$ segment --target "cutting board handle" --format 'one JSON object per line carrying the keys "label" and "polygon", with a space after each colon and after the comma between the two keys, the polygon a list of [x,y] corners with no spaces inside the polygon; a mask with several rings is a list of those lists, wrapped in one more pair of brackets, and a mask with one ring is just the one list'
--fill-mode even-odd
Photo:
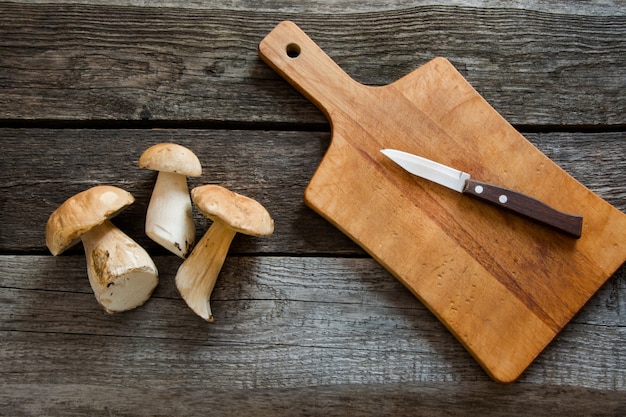
{"label": "cutting board handle", "polygon": [[299,91],[325,113],[329,121],[333,112],[342,108],[346,108],[346,98],[354,97],[359,94],[363,86],[355,81],[340,68],[333,60],[294,23],[289,21],[283,21],[274,28],[259,44],[259,55],[267,64],[295,87]]}

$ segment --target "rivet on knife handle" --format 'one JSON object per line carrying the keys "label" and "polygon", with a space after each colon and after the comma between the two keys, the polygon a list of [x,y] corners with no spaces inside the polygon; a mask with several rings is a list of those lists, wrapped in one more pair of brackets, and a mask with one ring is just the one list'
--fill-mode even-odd
{"label": "rivet on knife handle", "polygon": [[405,152],[391,149],[385,149],[380,151],[410,173],[492,204],[528,218],[576,238],[581,238],[583,221],[582,216],[565,213],[557,210],[540,201],[516,191],[504,188],[491,184],[470,179],[470,175],[466,173],[425,158]]}
{"label": "rivet on knife handle", "polygon": [[467,179],[465,185],[463,192],[476,198],[506,209],[510,211],[551,227],[557,230],[576,238],[580,238],[582,231],[582,217],[577,215],[570,214],[559,211],[536,199],[518,192],[491,184],[470,179]]}

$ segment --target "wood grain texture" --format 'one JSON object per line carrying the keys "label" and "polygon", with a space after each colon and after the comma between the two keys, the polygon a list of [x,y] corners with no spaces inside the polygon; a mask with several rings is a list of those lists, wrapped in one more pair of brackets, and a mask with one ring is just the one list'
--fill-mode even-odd
{"label": "wood grain texture", "polygon": [[[562,14],[603,16],[604,15],[623,15],[626,11],[622,3],[618,0],[608,0],[600,2],[587,2],[576,4],[566,0],[444,0],[437,1],[429,0],[399,0],[382,4],[374,0],[312,0],[304,2],[285,0],[271,0],[260,3],[254,0],[232,0],[228,1],[214,0],[157,0],[150,2],[151,7],[189,8],[190,9],[209,10],[217,9],[240,10],[262,12],[333,14],[344,12],[354,12],[359,13],[389,11],[419,6],[457,6],[491,8],[507,8],[548,12],[553,12],[557,10]],[[139,0],[110,0],[107,4],[119,6],[130,6],[143,5]],[[71,4],[88,5],[101,4],[96,0],[65,0],[61,3]],[[16,3],[27,4],[49,3],[49,0],[12,0]]]}
{"label": "wood grain texture", "polygon": [[[161,250],[144,235],[144,217],[157,174],[137,168],[138,158],[145,149],[156,143],[171,141],[188,147],[196,153],[204,167],[202,177],[188,179],[191,187],[207,183],[216,183],[257,199],[266,206],[276,221],[275,234],[266,240],[237,236],[231,250],[237,254],[251,253],[364,255],[362,250],[303,203],[304,190],[330,143],[330,133],[324,132],[175,129],[0,129],[3,146],[0,174],[0,250],[24,253],[35,251],[47,253],[43,233],[48,216],[67,198],[94,185],[109,184],[126,189],[135,196],[137,202],[113,221],[144,246],[158,254]],[[526,137],[543,152],[583,184],[622,211],[626,213],[626,191],[623,186],[626,181],[626,143],[621,132],[598,133],[525,133]],[[209,222],[195,211],[198,236],[206,230]],[[81,253],[82,248],[73,248],[71,253]]]}
{"label": "wood grain texture", "polygon": [[[395,416],[408,412],[426,416],[449,416],[451,409],[466,416],[505,415],[524,415],[529,412],[536,416],[550,416],[560,412],[566,415],[621,415],[625,403],[618,393],[576,388],[566,389],[556,386],[534,386],[519,388],[486,387],[483,382],[474,382],[459,384],[381,384],[325,386],[304,386],[292,389],[287,388],[246,390],[217,388],[210,391],[210,395],[200,389],[193,390],[174,388],[111,385],[102,390],[92,385],[38,385],[11,392],[5,403],[19,415],[57,414],[67,416],[100,416],[121,415],[144,416],[167,415],[205,416],[207,410],[232,416],[266,416],[273,417],[301,415],[312,416],[344,416],[347,412],[352,416]],[[35,396],[46,399],[46,404],[36,401]],[[94,398],[90,404],[85,404],[84,398]],[[153,409],[155,403],[160,404],[158,410]],[[459,407],[459,403],[472,406]],[[126,399],[121,406],[120,398]],[[485,397],[475,398],[483,393]]]}
{"label": "wood grain texture", "polygon": [[449,5],[401,5],[376,11],[373,6],[340,10],[341,2],[315,12],[280,11],[270,5],[258,12],[251,4],[240,8],[203,10],[79,4],[23,4],[1,3],[0,8],[0,68],[5,68],[0,79],[0,120],[124,120],[291,123],[327,124],[325,118],[293,90],[285,90],[283,82],[256,57],[258,41],[280,20],[295,19],[350,76],[367,85],[387,85],[438,55],[448,58],[479,92],[511,123],[526,125],[624,125],[626,108],[619,92],[624,90],[626,23],[622,6],[614,5],[613,14],[581,15],[571,6],[556,12],[540,8],[486,8]]}
{"label": "wood grain texture", "polygon": [[269,415],[274,407],[295,413],[316,414],[331,406],[341,407],[335,413],[371,414],[377,400],[376,412],[391,413],[401,410],[422,410],[425,415],[442,415],[472,402],[469,414],[493,410],[490,401],[501,400],[497,409],[518,413],[514,406],[537,415],[550,415],[556,405],[598,411],[597,398],[603,398],[603,410],[610,414],[624,404],[623,392],[626,388],[623,339],[626,280],[623,269],[610,280],[513,386],[495,386],[448,332],[403,286],[371,259],[274,257],[229,257],[214,291],[215,323],[209,326],[187,308],[174,287],[173,276],[181,261],[173,256],[155,257],[162,279],[152,299],[142,307],[122,315],[107,315],[97,307],[85,274],[83,256],[1,256],[0,265],[1,352],[2,356],[0,402],[19,415],[73,413],[139,415],[198,414],[204,405],[214,412],[243,415],[258,406],[260,415]]}
{"label": "wood grain texture", "polygon": [[[608,277],[626,261],[626,216],[577,182],[510,126],[467,82],[446,59],[436,58],[391,84],[379,87],[364,86],[351,78],[295,23],[287,21],[279,23],[260,43],[259,56],[327,115],[332,127],[331,144],[305,191],[305,203],[359,244],[410,289],[438,317],[495,380],[506,383],[515,380]],[[534,197],[557,210],[578,214],[585,219],[582,239],[576,241],[493,207],[486,207],[431,182],[421,182],[381,154],[380,149],[398,149],[423,156]],[[389,214],[381,222],[381,212]]]}
{"label": "wood grain texture", "polygon": [[[496,385],[425,307],[359,247],[302,203],[303,191],[331,142],[328,124],[324,115],[257,58],[258,42],[282,19],[296,20],[355,80],[372,85],[387,85],[438,55],[447,57],[468,80],[540,150],[593,191],[626,213],[624,113],[626,9],[622,1],[474,0],[400,0],[389,2],[366,0],[158,0],[66,1],[21,0],[0,3],[0,343],[0,416],[169,416],[426,415],[622,415],[626,404],[626,366],[624,362],[626,277],[622,266],[513,385]],[[180,261],[145,238],[142,221],[156,174],[136,168],[137,159],[146,146],[165,141],[178,142],[196,151],[205,167],[204,175],[191,184],[216,183],[261,200],[277,221],[276,234],[268,239],[236,238],[214,293],[216,324],[206,325],[186,307],[172,282]],[[161,282],[149,303],[127,314],[111,316],[99,310],[85,275],[85,258],[79,246],[59,257],[51,257],[44,246],[43,228],[50,213],[70,195],[96,184],[114,184],[133,192],[138,202],[114,221],[150,251],[161,273]],[[196,214],[197,232],[204,233],[209,222]]]}

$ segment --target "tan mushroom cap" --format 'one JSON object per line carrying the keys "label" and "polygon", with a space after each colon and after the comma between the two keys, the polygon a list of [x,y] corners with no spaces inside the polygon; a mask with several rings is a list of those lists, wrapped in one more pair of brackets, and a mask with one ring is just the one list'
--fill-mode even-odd
{"label": "tan mushroom cap", "polygon": [[48,220],[46,227],[46,244],[50,251],[55,256],[77,243],[81,235],[114,216],[134,202],[134,198],[129,192],[117,187],[103,185],[105,186],[96,186],[75,195],[67,200],[52,213]]}
{"label": "tan mushroom cap", "polygon": [[263,236],[272,235],[274,228],[274,222],[267,210],[258,202],[248,197],[238,194],[218,185],[209,184],[197,187],[190,192],[195,205],[203,215],[215,221],[219,221],[239,233],[255,236]]}
{"label": "tan mushroom cap", "polygon": [[138,163],[139,167],[157,171],[161,171],[196,177],[202,175],[202,168],[199,160],[193,152],[184,146],[172,143],[160,143],[146,149],[140,157]]}

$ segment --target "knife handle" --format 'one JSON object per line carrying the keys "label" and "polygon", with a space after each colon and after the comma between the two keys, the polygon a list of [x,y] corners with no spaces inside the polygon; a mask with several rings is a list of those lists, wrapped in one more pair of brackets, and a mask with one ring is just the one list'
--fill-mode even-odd
{"label": "knife handle", "polygon": [[518,192],[491,184],[470,179],[468,179],[464,185],[463,193],[505,209],[555,229],[577,239],[581,237],[583,220],[581,216],[566,213],[559,211],[536,199]]}

